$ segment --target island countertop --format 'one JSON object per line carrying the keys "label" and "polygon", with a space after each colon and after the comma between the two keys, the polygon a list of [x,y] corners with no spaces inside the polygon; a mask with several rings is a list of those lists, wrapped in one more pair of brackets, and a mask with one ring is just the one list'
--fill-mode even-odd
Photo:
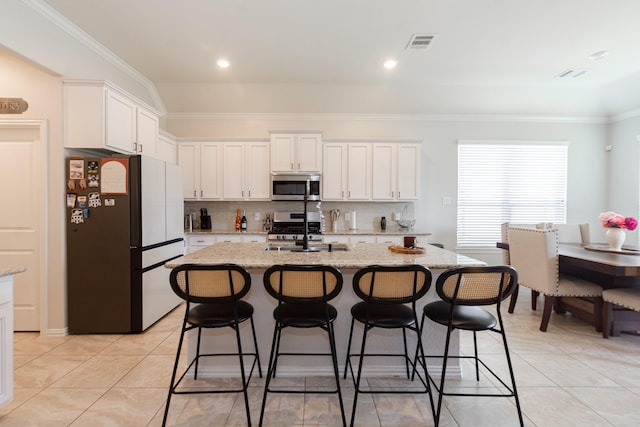
{"label": "island countertop", "polygon": [[249,269],[265,269],[275,264],[324,264],[346,269],[358,269],[372,264],[389,265],[419,264],[434,269],[445,269],[463,266],[484,266],[484,262],[433,246],[427,246],[424,254],[401,254],[392,252],[388,249],[389,245],[385,243],[367,243],[345,244],[348,250],[309,252],[293,252],[289,251],[265,250],[267,243],[248,243],[220,242],[167,262],[164,267],[173,268],[183,264],[204,264],[235,263]]}
{"label": "island countertop", "polygon": [[0,268],[0,277],[3,277],[12,275],[26,271],[26,268],[18,267],[16,268],[6,268],[4,269]]}

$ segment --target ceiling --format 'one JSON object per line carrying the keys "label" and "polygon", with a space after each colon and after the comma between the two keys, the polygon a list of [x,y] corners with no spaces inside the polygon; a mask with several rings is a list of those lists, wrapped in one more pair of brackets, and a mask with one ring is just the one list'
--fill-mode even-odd
{"label": "ceiling", "polygon": [[[636,0],[348,0],[134,0],[44,0],[51,6],[154,83],[170,99],[171,87],[195,87],[208,85],[365,86],[402,89],[406,93],[468,93],[476,89],[485,95],[497,91],[506,96],[511,92],[521,99],[540,92],[557,93],[558,98],[580,94],[576,99],[587,97],[590,108],[579,113],[618,114],[640,106],[636,90],[640,85],[640,24],[640,1]],[[413,34],[436,34],[427,49],[407,50],[406,46]],[[588,71],[581,76],[560,78],[558,74],[571,69]],[[398,66],[390,71],[381,67],[386,58],[397,58]],[[215,62],[224,56],[232,63],[228,69],[219,69]],[[598,51],[609,51],[604,59],[592,61],[589,56]],[[458,88],[450,91],[432,90],[428,88]],[[489,104],[492,96],[483,96]],[[166,108],[172,111],[171,100]]]}

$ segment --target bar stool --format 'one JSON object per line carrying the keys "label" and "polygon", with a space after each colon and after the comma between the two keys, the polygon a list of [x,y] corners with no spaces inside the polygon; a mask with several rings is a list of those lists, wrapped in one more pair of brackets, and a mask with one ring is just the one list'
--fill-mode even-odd
{"label": "bar stool", "polygon": [[[279,302],[273,313],[275,324],[262,404],[259,425],[262,426],[267,397],[267,393],[309,393],[309,391],[269,389],[271,379],[275,376],[278,359],[281,355],[320,356],[331,356],[336,384],[336,390],[322,391],[314,391],[314,393],[337,393],[342,417],[343,425],[347,426],[340,386],[336,352],[335,337],[333,324],[337,316],[337,309],[327,302],[332,300],[340,293],[343,283],[343,277],[340,271],[335,267],[320,265],[274,265],[265,271],[263,278],[264,285],[268,293]],[[320,328],[327,332],[329,340],[330,353],[322,353],[280,352],[280,346],[282,330],[288,327],[297,328]]]}
{"label": "bar stool", "polygon": [[[490,266],[486,267],[464,267],[447,270],[440,275],[436,282],[436,291],[441,300],[427,304],[423,310],[423,315],[420,329],[423,330],[425,318],[447,327],[444,356],[424,356],[428,358],[439,358],[443,361],[439,387],[429,376],[439,394],[435,418],[435,426],[439,425],[443,396],[467,396],[514,397],[517,409],[520,425],[523,426],[523,419],[516,387],[515,379],[500,309],[502,301],[511,295],[518,283],[517,272],[510,266]],[[447,362],[449,358],[466,359],[473,359],[475,363],[476,380],[479,381],[479,365],[481,365],[506,388],[507,393],[452,393],[444,391]],[[510,376],[510,387],[478,357],[476,334],[480,331],[489,331],[501,335]],[[457,329],[473,332],[474,356],[449,356],[450,336]],[[481,306],[495,306],[495,316]]]}
{"label": "bar stool", "polygon": [[[352,306],[351,310],[352,318],[345,365],[344,379],[348,368],[354,381],[355,393],[350,426],[354,426],[358,393],[416,393],[416,391],[360,390],[364,356],[381,356],[404,357],[407,377],[413,379],[410,375],[409,365],[412,365],[415,374],[416,363],[422,363],[427,376],[424,360],[417,359],[418,351],[424,357],[421,337],[415,305],[417,300],[425,296],[431,285],[432,275],[429,269],[420,265],[405,265],[401,266],[369,266],[357,271],[353,279],[353,290],[362,301]],[[375,327],[387,329],[402,329],[404,353],[365,353],[368,332]],[[354,325],[356,320],[364,325],[360,353],[350,354]],[[407,328],[416,333],[416,352],[414,358],[409,357],[406,335]],[[429,381],[418,373],[419,378],[424,386],[424,390],[420,390],[419,393],[428,393],[432,412],[435,417],[434,404]],[[357,376],[354,374],[351,359],[354,355],[359,357]]]}
{"label": "bar stool", "polygon": [[[186,301],[186,307],[167,400],[162,425],[166,425],[172,394],[231,393],[243,392],[248,425],[251,425],[247,388],[257,362],[260,378],[262,374],[253,319],[253,305],[241,300],[249,291],[251,284],[251,277],[245,269],[235,264],[201,265],[186,264],[172,269],[170,276],[170,283],[173,290],[177,295]],[[177,388],[189,370],[194,366],[194,379],[197,379],[199,358],[203,357],[228,356],[237,355],[239,359],[242,388],[238,389],[183,391],[178,391]],[[200,354],[201,334],[203,328],[221,328],[230,327],[235,331],[238,353],[220,353]],[[176,382],[176,376],[185,332],[198,328],[196,355]],[[245,353],[242,349],[239,326],[246,320],[250,320],[255,349],[255,353]],[[253,361],[248,377],[245,373],[243,356],[253,356]]]}

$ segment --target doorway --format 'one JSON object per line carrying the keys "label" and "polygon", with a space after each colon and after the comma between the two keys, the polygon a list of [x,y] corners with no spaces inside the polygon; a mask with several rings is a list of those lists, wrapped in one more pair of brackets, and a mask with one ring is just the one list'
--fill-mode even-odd
{"label": "doorway", "polygon": [[46,169],[44,144],[46,132],[46,122],[34,120],[0,120],[0,201],[0,267],[26,267],[26,272],[14,276],[14,331],[41,331],[43,318],[43,309],[46,296],[46,289],[43,285],[47,276],[45,258],[45,216],[46,203],[44,180],[46,176]]}

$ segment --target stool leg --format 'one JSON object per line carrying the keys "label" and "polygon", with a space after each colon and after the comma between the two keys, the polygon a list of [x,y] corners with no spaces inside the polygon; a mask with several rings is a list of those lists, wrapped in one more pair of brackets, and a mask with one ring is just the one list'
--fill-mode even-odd
{"label": "stool leg", "polygon": [[357,400],[358,396],[362,370],[364,355],[365,354],[366,338],[369,327],[368,322],[364,324],[362,342],[360,351],[358,368],[353,404],[350,426],[353,427],[355,419],[357,404]]}
{"label": "stool leg", "polygon": [[262,372],[260,359],[257,341],[254,323],[253,316],[251,316],[250,321],[252,332],[253,337],[254,345],[259,372],[259,377],[262,378]]}
{"label": "stool leg", "polygon": [[243,355],[240,335],[239,326],[236,318],[236,322],[234,326],[232,326],[236,334],[237,345],[239,360],[243,392],[245,401],[245,406],[247,417],[248,425],[251,426],[251,421],[250,414],[248,393],[247,391],[248,385],[245,374]]}
{"label": "stool leg", "polygon": [[197,380],[198,366],[200,354],[201,333],[201,329],[202,328],[198,327],[197,346],[196,352],[195,367],[194,376],[194,380]]}
{"label": "stool leg", "polygon": [[500,327],[500,332],[502,336],[503,343],[507,361],[508,363],[509,371],[513,389],[513,393],[517,409],[520,425],[522,427],[524,426],[523,418],[519,398],[516,386],[515,377],[512,364],[505,331],[501,316],[499,310],[498,312]]}
{"label": "stool leg", "polygon": [[282,329],[278,329],[277,339],[275,355],[274,359],[272,377],[276,378],[277,362],[278,364],[279,350],[281,337],[281,333]]}
{"label": "stool leg", "polygon": [[[414,361],[413,371],[412,373],[411,380],[413,381],[415,377],[418,356],[418,352],[419,348],[417,346]],[[423,314],[418,331],[419,337],[421,338],[422,333],[426,316]],[[425,371],[425,375],[427,375],[427,381],[428,379],[428,374],[426,368],[426,361],[424,355],[424,351],[423,353],[423,363]],[[418,324],[416,320],[416,325]]]}
{"label": "stool leg", "polygon": [[273,366],[274,353],[276,349],[276,341],[279,328],[279,324],[276,322],[274,330],[271,348],[266,377],[262,403],[260,417],[259,422],[259,426],[262,426],[263,422],[264,413],[266,404],[267,395],[272,374]]}
{"label": "stool leg", "polygon": [[448,358],[448,354],[450,343],[450,337],[453,329],[450,324],[447,329],[447,333],[446,337],[444,353],[442,370],[441,375],[439,392],[438,401],[435,419],[435,427],[437,427],[439,424],[441,413],[442,402],[443,398],[445,381],[447,362]]}
{"label": "stool leg", "polygon": [[403,327],[402,330],[404,348],[405,360],[405,364],[406,368],[407,378],[410,379],[411,375],[409,369],[409,361],[407,345],[406,332],[406,328]]}
{"label": "stool leg", "polygon": [[337,357],[337,352],[335,342],[335,336],[334,332],[333,323],[328,323],[327,332],[328,332],[330,343],[332,359],[337,390],[343,425],[345,427],[346,427],[346,419],[341,391],[339,373]]}
{"label": "stool leg", "polygon": [[171,399],[174,389],[175,380],[179,363],[180,356],[184,338],[186,322],[183,325],[179,340],[179,342],[170,384],[169,391],[166,403],[163,419],[162,426],[164,427],[166,424]]}
{"label": "stool leg", "polygon": [[343,378],[346,379],[347,375],[347,370],[350,365],[350,351],[354,326],[355,318],[352,317],[351,326],[349,336],[347,351],[345,365],[344,370],[344,374]]}
{"label": "stool leg", "polygon": [[[432,390],[430,382],[430,377],[427,368],[425,355],[422,341],[421,336],[422,331],[422,327],[418,328],[420,329],[416,329],[417,339],[416,357],[415,361],[414,365],[414,375],[418,367],[415,364],[418,363],[418,350],[420,351],[422,364],[425,376],[425,381],[429,397],[432,414],[435,421],[435,409]],[[415,317],[415,324],[418,325],[418,321]],[[424,322],[424,315],[423,320]],[[413,381],[413,374],[412,379]]]}
{"label": "stool leg", "polygon": [[477,340],[476,331],[473,331],[474,352],[475,360],[476,376],[476,380],[479,381],[479,364],[478,353]]}

